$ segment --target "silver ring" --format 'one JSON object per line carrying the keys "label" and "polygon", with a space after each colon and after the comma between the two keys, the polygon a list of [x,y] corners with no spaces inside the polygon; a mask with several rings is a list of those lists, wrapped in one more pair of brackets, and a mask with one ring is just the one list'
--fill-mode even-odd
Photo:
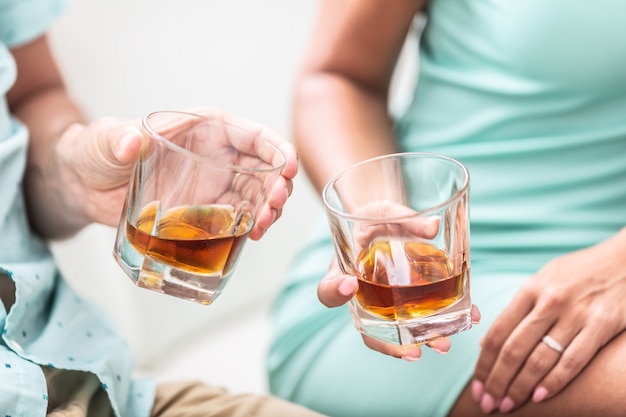
{"label": "silver ring", "polygon": [[555,351],[560,354],[562,353],[564,349],[563,346],[554,339],[548,335],[544,335],[542,339],[542,342],[546,344],[547,346]]}

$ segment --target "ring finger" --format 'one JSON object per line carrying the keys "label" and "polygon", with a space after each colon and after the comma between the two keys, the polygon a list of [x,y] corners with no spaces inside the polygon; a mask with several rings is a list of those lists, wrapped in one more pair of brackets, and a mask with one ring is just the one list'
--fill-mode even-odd
{"label": "ring finger", "polygon": [[539,314],[540,320],[536,314],[531,313],[523,319],[502,344],[488,376],[484,381],[484,389],[481,396],[477,398],[483,411],[489,412],[498,407],[501,401],[507,394],[509,386],[523,367],[529,357],[532,353],[541,337],[552,327],[552,318]]}
{"label": "ring finger", "polygon": [[499,408],[501,412],[508,412],[526,401],[542,379],[557,365],[564,351],[569,345],[576,335],[578,329],[572,326],[555,325],[548,333],[539,339],[534,349],[509,387],[507,394],[501,402]]}

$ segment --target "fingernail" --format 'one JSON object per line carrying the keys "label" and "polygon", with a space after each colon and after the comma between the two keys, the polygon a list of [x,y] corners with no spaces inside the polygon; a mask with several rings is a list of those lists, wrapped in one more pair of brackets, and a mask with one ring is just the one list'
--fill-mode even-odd
{"label": "fingernail", "polygon": [[443,354],[448,354],[448,352],[449,351],[438,348],[436,345],[432,345],[434,346],[431,346],[431,349],[437,353],[440,354],[445,355]]}
{"label": "fingernail", "polygon": [[339,284],[338,289],[341,295],[345,296],[349,296],[353,295],[356,290],[356,280],[348,277],[344,278],[343,278],[341,283]]}
{"label": "fingernail", "polygon": [[120,142],[120,144],[124,144],[124,145],[131,141],[137,140],[137,138],[142,136],[142,132],[138,128],[133,126],[130,126],[126,128],[125,127],[125,131]]}
{"label": "fingernail", "polygon": [[410,349],[403,354],[400,358],[406,361],[413,362],[418,361],[421,357],[421,349],[417,348],[412,348],[414,349]]}
{"label": "fingernail", "polygon": [[435,216],[434,216],[426,218],[426,222],[425,231],[427,235],[434,235],[437,233],[439,225],[439,217]]}
{"label": "fingernail", "polygon": [[490,413],[496,408],[496,404],[494,399],[493,398],[490,394],[486,393],[482,397],[480,404],[481,410],[486,414]]}
{"label": "fingernail", "polygon": [[426,344],[432,349],[432,350],[439,354],[446,354],[449,352],[451,344],[450,340],[447,338],[440,338]]}
{"label": "fingernail", "polygon": [[476,379],[472,381],[471,390],[472,397],[474,401],[479,402],[483,394],[484,387],[483,386],[482,382],[480,382],[480,381]]}
{"label": "fingernail", "polygon": [[119,141],[117,147],[115,151],[115,155],[118,159],[122,159],[126,153],[130,143],[131,143],[137,140],[137,137],[142,135],[134,130],[130,130],[124,134]]}
{"label": "fingernail", "polygon": [[540,402],[544,400],[548,395],[548,391],[545,387],[541,386],[539,386],[534,392],[532,398],[533,402]]}
{"label": "fingernail", "polygon": [[511,411],[514,408],[515,404],[513,400],[508,396],[502,400],[502,401],[500,405],[499,410],[501,413],[507,413]]}
{"label": "fingernail", "polygon": [[127,135],[121,138],[115,151],[115,156],[119,159],[121,159],[125,153],[126,149],[127,148],[129,143],[133,140],[133,136]]}

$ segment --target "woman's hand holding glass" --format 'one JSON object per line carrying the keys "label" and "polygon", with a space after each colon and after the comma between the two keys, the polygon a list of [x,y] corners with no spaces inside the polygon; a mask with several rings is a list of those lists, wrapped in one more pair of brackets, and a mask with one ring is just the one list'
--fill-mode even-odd
{"label": "woman's hand holding glass", "polygon": [[[378,217],[383,217],[383,210],[385,216],[400,218],[406,215],[406,220],[393,223],[377,223],[366,225],[356,223],[354,227],[359,229],[353,231],[354,244],[357,248],[352,251],[360,252],[379,238],[385,239],[391,236],[395,239],[400,239],[410,241],[417,241],[434,238],[438,231],[440,219],[436,216],[430,217],[414,217],[415,211],[406,206],[391,202],[361,207],[356,215],[368,216],[374,214]],[[355,296],[359,284],[356,276],[342,273],[336,256],[332,262],[326,275],[318,285],[318,299],[326,306],[331,308],[340,306],[346,303]],[[362,334],[365,345],[371,349],[387,355],[410,361],[418,360],[421,356],[421,344],[403,345],[390,344],[364,334]],[[425,344],[438,353],[446,354],[452,345],[448,337],[443,337]],[[478,324],[480,320],[480,313],[477,307],[472,306],[472,324]]]}

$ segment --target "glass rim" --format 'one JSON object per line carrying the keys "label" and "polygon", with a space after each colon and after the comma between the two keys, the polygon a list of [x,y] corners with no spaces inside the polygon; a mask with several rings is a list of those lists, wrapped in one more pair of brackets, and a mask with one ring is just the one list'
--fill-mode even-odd
{"label": "glass rim", "polygon": [[[152,128],[149,123],[149,119],[155,116],[169,114],[174,115],[189,116],[194,118],[206,120],[210,122],[216,122],[211,117],[185,111],[171,110],[161,110],[151,112],[143,116],[141,123],[144,130],[154,139],[173,151],[181,153],[197,161],[213,165],[217,167],[242,173],[270,173],[282,170],[285,166],[287,161],[285,156],[277,146],[265,139],[261,139],[265,145],[269,146],[280,158],[280,163],[276,165],[272,165],[268,168],[258,168],[250,167],[234,164],[226,164],[218,163],[213,159],[194,152],[173,143]],[[234,124],[221,120],[220,122],[229,127],[244,131],[244,129]]]}
{"label": "glass rim", "polygon": [[361,161],[341,170],[336,174],[327,182],[322,191],[322,200],[327,212],[348,220],[365,221],[377,221],[383,219],[382,217],[365,216],[350,214],[337,209],[330,205],[328,198],[329,191],[341,176],[350,171],[361,166],[385,159],[396,159],[407,156],[416,157],[425,157],[435,159],[444,160],[451,163],[461,169],[464,177],[462,187],[449,198],[436,205],[424,210],[417,210],[410,214],[398,215],[384,218],[386,220],[401,220],[424,215],[434,212],[462,198],[468,191],[470,176],[469,171],[466,166],[459,161],[449,156],[432,152],[417,152],[399,152],[382,155]]}

